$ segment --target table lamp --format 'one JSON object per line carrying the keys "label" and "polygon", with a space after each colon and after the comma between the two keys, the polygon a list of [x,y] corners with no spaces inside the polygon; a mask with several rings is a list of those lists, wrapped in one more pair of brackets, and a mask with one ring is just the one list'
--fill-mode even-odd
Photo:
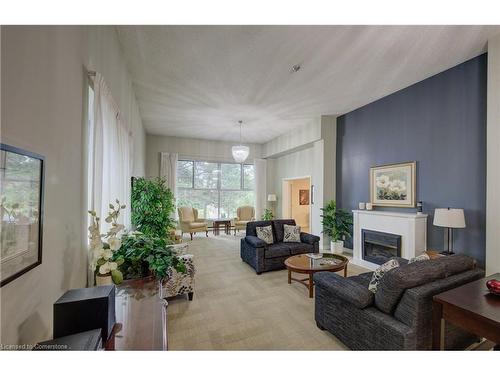
{"label": "table lamp", "polygon": [[453,228],[466,228],[464,213],[463,209],[443,208],[436,208],[434,214],[433,225],[436,226],[447,228],[447,250],[440,253],[446,255],[450,255],[454,254],[453,249]]}

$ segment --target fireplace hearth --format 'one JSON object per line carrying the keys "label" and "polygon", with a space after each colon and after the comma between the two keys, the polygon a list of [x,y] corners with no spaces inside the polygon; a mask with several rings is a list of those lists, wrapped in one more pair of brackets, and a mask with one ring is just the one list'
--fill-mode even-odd
{"label": "fireplace hearth", "polygon": [[401,257],[401,236],[393,234],[363,229],[362,230],[362,258],[366,261],[381,265],[393,257]]}

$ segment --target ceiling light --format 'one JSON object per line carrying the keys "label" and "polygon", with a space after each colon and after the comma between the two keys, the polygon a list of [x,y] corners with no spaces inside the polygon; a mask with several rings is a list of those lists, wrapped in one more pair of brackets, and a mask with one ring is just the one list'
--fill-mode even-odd
{"label": "ceiling light", "polygon": [[242,122],[240,119],[239,123],[240,127],[240,144],[238,145],[232,146],[232,155],[234,159],[237,163],[242,163],[246,160],[249,155],[249,147],[247,146],[242,145]]}

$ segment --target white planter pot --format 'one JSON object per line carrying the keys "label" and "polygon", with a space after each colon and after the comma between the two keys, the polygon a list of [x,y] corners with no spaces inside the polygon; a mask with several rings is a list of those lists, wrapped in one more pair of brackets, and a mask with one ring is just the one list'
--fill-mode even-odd
{"label": "white planter pot", "polygon": [[96,286],[112,285],[113,283],[111,275],[107,276],[103,276],[97,275],[96,278]]}
{"label": "white planter pot", "polygon": [[332,253],[338,254],[342,254],[343,253],[344,243],[343,241],[331,241],[330,244]]}

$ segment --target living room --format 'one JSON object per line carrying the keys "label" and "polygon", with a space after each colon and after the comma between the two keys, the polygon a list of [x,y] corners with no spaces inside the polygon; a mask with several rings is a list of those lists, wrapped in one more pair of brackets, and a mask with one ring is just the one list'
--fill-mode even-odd
{"label": "living room", "polygon": [[1,224],[1,347],[3,352],[26,350],[73,350],[156,351],[168,351],[224,351],[233,362],[231,351],[300,351],[304,358],[316,362],[314,351],[384,351],[465,350],[472,354],[498,351],[500,343],[500,224],[499,220],[500,156],[500,28],[494,20],[461,22],[445,18],[438,24],[422,20],[399,22],[399,12],[391,22],[337,21],[302,22],[232,21],[231,11],[225,21],[131,22],[132,18],[100,26],[88,21],[25,22],[1,20]]}

